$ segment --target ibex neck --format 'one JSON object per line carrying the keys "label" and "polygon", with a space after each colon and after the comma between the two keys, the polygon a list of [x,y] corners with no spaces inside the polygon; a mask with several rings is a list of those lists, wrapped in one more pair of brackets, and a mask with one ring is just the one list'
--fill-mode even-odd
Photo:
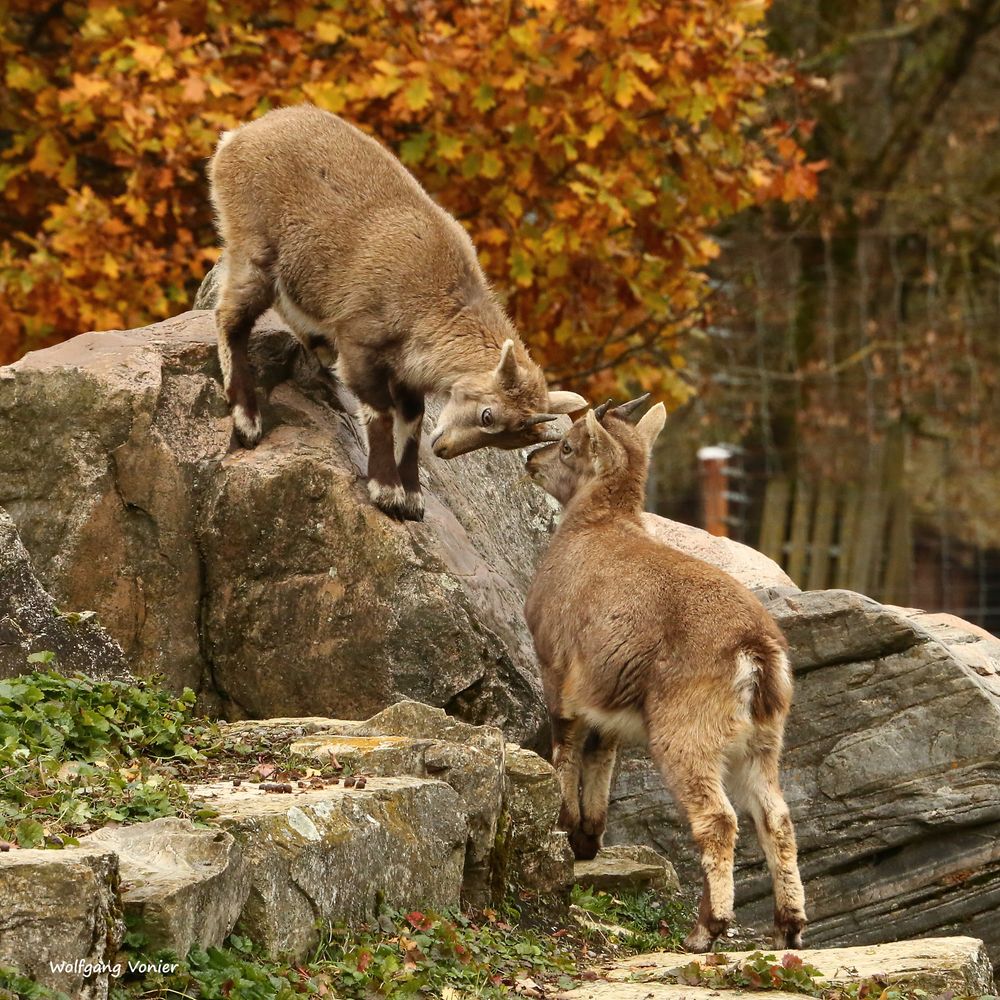
{"label": "ibex neck", "polygon": [[[459,309],[448,316],[432,321],[422,337],[428,350],[435,355],[436,367],[447,388],[469,377],[477,378],[491,373],[499,363],[501,350],[505,340],[512,339],[519,348],[520,343],[516,330],[497,304],[487,298]],[[530,362],[523,348],[517,354],[524,354],[524,361]]]}
{"label": "ibex neck", "polygon": [[645,477],[640,480],[606,482],[598,480],[587,487],[571,500],[564,513],[562,525],[591,525],[612,522],[632,521],[639,523],[644,509]]}

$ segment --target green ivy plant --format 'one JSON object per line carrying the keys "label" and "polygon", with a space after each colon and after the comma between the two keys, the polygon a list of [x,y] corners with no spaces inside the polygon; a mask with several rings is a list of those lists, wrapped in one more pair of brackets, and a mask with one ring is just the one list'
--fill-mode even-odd
{"label": "green ivy plant", "polygon": [[82,675],[64,676],[52,668],[54,654],[37,652],[28,658],[34,672],[0,682],[0,839],[16,842],[21,847],[61,846],[77,834],[109,822],[134,822],[170,815],[200,815],[202,811],[193,808],[172,767],[176,762],[196,762],[203,755],[198,742],[209,726],[193,719],[194,694],[188,688],[178,697],[149,682],[96,681]]}

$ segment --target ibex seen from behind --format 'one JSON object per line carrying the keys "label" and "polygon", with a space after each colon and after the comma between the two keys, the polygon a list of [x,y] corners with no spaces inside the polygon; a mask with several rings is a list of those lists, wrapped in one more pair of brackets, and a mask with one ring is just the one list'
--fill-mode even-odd
{"label": "ibex seen from behind", "polygon": [[738,820],[725,788],[751,813],[774,881],[776,947],[799,947],[806,918],[793,826],[779,783],[779,757],[793,688],[785,640],[771,617],[751,593],[725,572],[658,542],[641,523],[650,449],[666,418],[664,407],[658,403],[633,427],[624,417],[632,403],[607,412],[607,403],[576,422],[560,441],[532,452],[526,464],[531,478],[565,506],[562,520],[530,586],[526,606],[553,726],[553,760],[562,788],[562,822],[578,858],[592,858],[601,846],[617,749],[624,743],[644,742],[687,819],[700,854],[704,882],[697,922],[684,944],[691,951],[706,951],[732,920],[734,903],[733,869]]}
{"label": "ibex seen from behind", "polygon": [[423,514],[418,457],[425,393],[445,392],[450,395],[431,438],[434,454],[447,459],[487,446],[510,449],[553,439],[544,423],[587,404],[577,393],[548,391],[542,371],[533,363],[481,270],[473,244],[462,226],[438,205],[387,149],[348,123],[314,107],[306,105],[276,110],[223,136],[209,165],[211,195],[225,249],[225,266],[216,313],[224,385],[239,443],[255,447],[263,432],[246,348],[254,322],[273,305],[296,335],[358,397],[369,443],[368,487],[375,504],[394,517],[419,520]]}

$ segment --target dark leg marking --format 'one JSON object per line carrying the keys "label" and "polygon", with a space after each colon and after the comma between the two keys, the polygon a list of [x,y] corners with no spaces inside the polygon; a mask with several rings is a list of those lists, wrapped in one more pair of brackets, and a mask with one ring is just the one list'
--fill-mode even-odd
{"label": "dark leg marking", "polygon": [[407,518],[418,521],[423,519],[424,507],[419,475],[419,450],[424,412],[424,395],[394,385],[393,396],[395,411],[395,423],[394,430],[398,472],[404,492],[404,502]]}

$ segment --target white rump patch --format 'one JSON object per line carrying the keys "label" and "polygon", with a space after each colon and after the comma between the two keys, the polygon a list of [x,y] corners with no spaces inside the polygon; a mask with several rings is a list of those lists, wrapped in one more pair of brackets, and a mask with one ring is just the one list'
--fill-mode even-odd
{"label": "white rump patch", "polygon": [[742,649],[736,656],[736,668],[733,680],[734,692],[747,717],[750,718],[752,700],[758,684],[761,665],[758,657]]}

